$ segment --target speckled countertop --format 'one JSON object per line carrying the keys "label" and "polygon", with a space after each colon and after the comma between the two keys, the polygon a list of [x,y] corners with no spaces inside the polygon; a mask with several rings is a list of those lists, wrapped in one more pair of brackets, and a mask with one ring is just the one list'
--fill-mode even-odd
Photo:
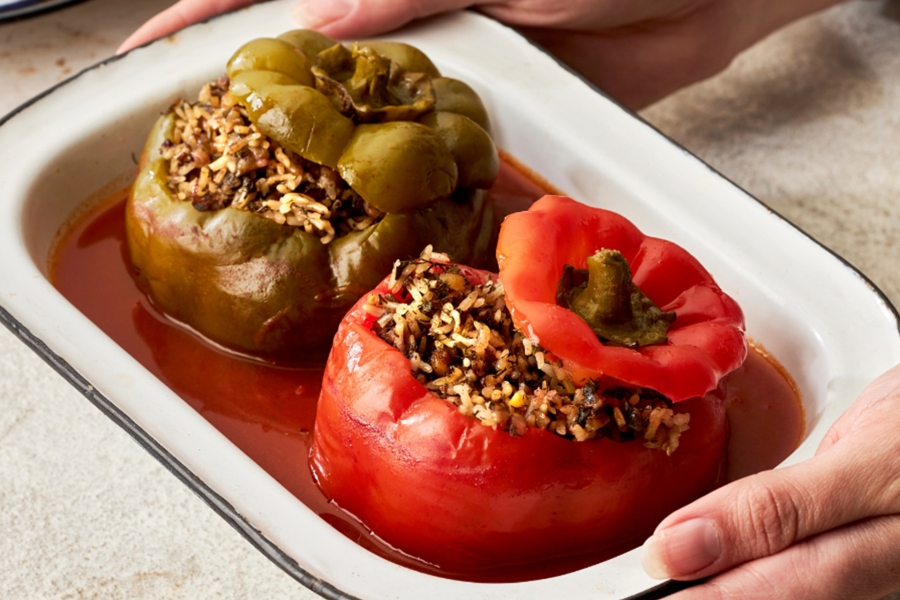
{"label": "speckled countertop", "polygon": [[[61,598],[316,598],[275,566],[5,329],[0,332],[0,599]],[[643,112],[643,117],[865,272],[896,304],[900,305],[900,96],[900,0],[858,0],[792,26],[740,57],[729,70],[712,80],[683,91]],[[90,0],[50,14],[0,24],[0,114],[5,114],[33,95],[111,54],[128,33],[171,2],[167,0]]]}

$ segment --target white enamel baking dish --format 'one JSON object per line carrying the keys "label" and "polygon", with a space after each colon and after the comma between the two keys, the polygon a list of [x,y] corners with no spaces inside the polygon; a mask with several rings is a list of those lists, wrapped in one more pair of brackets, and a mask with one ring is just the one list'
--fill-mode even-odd
{"label": "white enamel baking dish", "polygon": [[[235,47],[254,37],[278,34],[293,26],[287,0],[279,0],[225,15],[96,66],[37,97],[0,122],[0,320],[270,558],[300,582],[327,598],[454,600],[460,598],[507,599],[557,597],[602,600],[661,597],[679,586],[654,582],[643,573],[636,550],[578,572],[546,580],[511,584],[477,584],[442,579],[395,565],[357,546],[315,515],[72,306],[48,282],[48,257],[61,227],[84,202],[125,185],[134,174],[134,160],[154,119],[177,97],[192,97],[203,83],[219,75]],[[697,256],[745,310],[750,335],[775,355],[794,377],[802,393],[807,420],[805,441],[784,463],[794,463],[811,456],[827,429],[869,381],[900,360],[897,311],[860,273],[632,114],[615,104],[513,31],[476,13],[463,12],[422,23],[389,36],[414,44],[429,54],[445,74],[467,80],[481,95],[491,112],[497,143],[576,199],[623,213],[648,234],[672,239]]]}

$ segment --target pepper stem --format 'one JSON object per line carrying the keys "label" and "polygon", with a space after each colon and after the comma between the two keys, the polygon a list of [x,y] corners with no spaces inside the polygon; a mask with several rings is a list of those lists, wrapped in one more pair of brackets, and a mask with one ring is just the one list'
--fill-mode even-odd
{"label": "pepper stem", "polygon": [[585,320],[601,341],[610,345],[618,345],[635,348],[648,345],[666,343],[668,326],[676,319],[675,312],[662,312],[633,282],[629,264],[622,254],[616,250],[604,249],[587,258],[588,269],[578,269],[566,264],[558,285],[557,303],[571,310]]}
{"label": "pepper stem", "polygon": [[414,120],[434,107],[435,97],[431,77],[421,73],[410,73],[401,68],[389,58],[380,54],[368,46],[355,45],[351,48],[337,44],[318,53],[311,71],[316,79],[316,89],[327,97],[338,111],[359,123]]}
{"label": "pepper stem", "polygon": [[388,89],[391,61],[367,47],[360,48],[355,46],[352,52],[352,57],[355,62],[355,68],[353,76],[344,83],[346,88],[357,104],[368,104],[375,108],[379,108],[392,104]]}
{"label": "pepper stem", "polygon": [[587,259],[588,271],[588,280],[584,288],[572,298],[571,309],[589,323],[600,322],[614,324],[629,322],[633,317],[630,294],[632,283],[630,268],[626,260],[618,251],[603,250]]}

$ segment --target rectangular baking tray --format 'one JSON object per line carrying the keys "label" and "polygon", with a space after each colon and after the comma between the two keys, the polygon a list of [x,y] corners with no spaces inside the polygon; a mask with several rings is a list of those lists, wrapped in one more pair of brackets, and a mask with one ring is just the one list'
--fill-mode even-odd
{"label": "rectangular baking tray", "polygon": [[[135,159],[155,118],[178,97],[193,97],[201,85],[218,76],[237,45],[255,37],[278,35],[291,26],[290,1],[278,0],[224,15],[90,68],[20,107],[0,122],[0,256],[0,320],[280,567],[311,589],[328,598],[409,599],[427,596],[433,600],[473,597],[495,599],[562,597],[601,600],[662,597],[680,585],[653,581],[641,570],[637,550],[589,568],[546,580],[509,584],[477,584],[443,579],[398,566],[362,549],[321,520],[62,297],[48,280],[48,258],[60,230],[87,201],[125,186],[134,175]],[[512,30],[473,12],[461,12],[419,23],[389,36],[421,47],[446,75],[467,80],[480,94],[490,110],[497,143],[575,199],[623,213],[648,234],[671,239],[695,254],[745,310],[749,334],[776,356],[800,386],[806,417],[804,442],[783,464],[794,464],[812,456],[826,431],[870,380],[900,361],[897,313],[882,294],[858,271],[631,113],[615,103]]]}

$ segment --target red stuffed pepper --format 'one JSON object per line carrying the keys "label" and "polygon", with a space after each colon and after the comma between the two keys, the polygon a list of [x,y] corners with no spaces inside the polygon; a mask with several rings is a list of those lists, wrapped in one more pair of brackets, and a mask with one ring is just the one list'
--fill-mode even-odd
{"label": "red stuffed pepper", "polygon": [[[502,267],[500,276],[448,263],[446,257],[424,253],[420,260],[396,264],[392,275],[353,307],[340,326],[325,373],[318,410],[311,464],[322,491],[396,549],[456,576],[587,555],[637,545],[664,516],[721,483],[727,434],[724,401],[717,379],[740,364],[746,352],[741,313],[698,264],[677,246],[644,237],[628,222],[614,214],[551,198],[536,203],[526,237],[516,214],[504,223],[498,254]],[[529,279],[522,266],[534,258],[535,277]],[[598,295],[600,277],[614,291]],[[685,335],[706,323],[710,324],[706,334]],[[704,342],[721,331],[719,345]],[[570,324],[567,312],[588,329]],[[573,329],[569,332],[555,329],[558,321]],[[634,265],[634,285],[627,264]]]}

